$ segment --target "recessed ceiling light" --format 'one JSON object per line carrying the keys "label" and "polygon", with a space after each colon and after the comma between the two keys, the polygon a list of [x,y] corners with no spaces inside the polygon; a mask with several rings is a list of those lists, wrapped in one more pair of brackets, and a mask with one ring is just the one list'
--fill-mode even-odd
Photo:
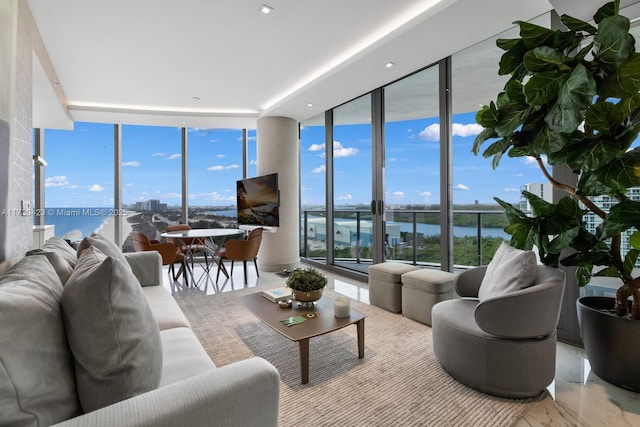
{"label": "recessed ceiling light", "polygon": [[201,98],[197,96],[193,96],[192,99],[195,101],[200,101]]}
{"label": "recessed ceiling light", "polygon": [[311,107],[315,104],[311,103],[308,103],[307,106],[309,107]]}
{"label": "recessed ceiling light", "polygon": [[187,123],[187,121],[181,121],[181,124],[186,125]]}
{"label": "recessed ceiling light", "polygon": [[262,4],[260,8],[260,11],[264,14],[269,14],[273,9],[274,8],[265,4]]}
{"label": "recessed ceiling light", "polygon": [[387,62],[385,65],[386,68],[390,68],[394,66],[396,64],[392,62]]}

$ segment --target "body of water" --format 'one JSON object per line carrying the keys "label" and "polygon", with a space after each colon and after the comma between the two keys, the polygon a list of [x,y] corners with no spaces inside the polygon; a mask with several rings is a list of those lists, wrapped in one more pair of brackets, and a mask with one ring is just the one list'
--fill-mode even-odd
{"label": "body of water", "polygon": [[[431,236],[440,235],[440,224],[427,224],[417,223],[416,228],[418,233],[422,233],[425,236]],[[506,240],[510,240],[511,236],[504,232],[502,228],[483,228],[481,230],[482,237],[498,237]],[[472,236],[477,236],[477,228],[475,227],[453,226],[453,233],[455,237]],[[387,222],[387,224],[399,224],[401,232],[407,232],[411,233],[413,230],[413,224],[405,222]]]}
{"label": "body of water", "polygon": [[76,208],[71,207],[67,208],[46,208],[44,213],[45,215],[45,225],[55,225],[54,232],[55,236],[62,237],[71,232],[79,231],[82,236],[87,236],[98,229],[109,219],[114,216],[112,208]]}

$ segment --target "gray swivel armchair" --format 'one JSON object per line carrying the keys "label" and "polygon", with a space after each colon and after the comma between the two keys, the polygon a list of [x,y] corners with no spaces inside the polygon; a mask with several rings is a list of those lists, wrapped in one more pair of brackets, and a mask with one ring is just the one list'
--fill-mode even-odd
{"label": "gray swivel armchair", "polygon": [[534,284],[530,287],[479,301],[478,292],[487,267],[483,266],[465,271],[458,275],[455,282],[456,292],[463,298],[440,302],[432,308],[432,328],[434,353],[445,371],[461,383],[485,393],[501,397],[514,398],[526,398],[538,395],[553,381],[555,374],[556,350],[556,330],[559,318],[566,276],[561,270],[537,264],[534,270]]}

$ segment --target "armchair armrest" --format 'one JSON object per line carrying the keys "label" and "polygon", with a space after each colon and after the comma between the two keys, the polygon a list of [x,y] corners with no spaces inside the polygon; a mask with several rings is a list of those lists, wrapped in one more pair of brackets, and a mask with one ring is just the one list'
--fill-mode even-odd
{"label": "armchair armrest", "polygon": [[479,303],[475,310],[475,319],[479,327],[484,331],[490,334],[506,338],[534,338],[546,336],[555,332],[559,319],[564,289],[564,279],[542,283],[498,297],[485,300]]}
{"label": "armchair armrest", "polygon": [[159,253],[155,251],[145,251],[143,252],[130,252],[124,253],[125,258],[129,264],[134,274],[138,279],[142,286],[152,286],[162,284],[162,259]]}
{"label": "armchair armrest", "polygon": [[170,427],[179,426],[202,427],[214,425],[219,426],[278,427],[279,392],[280,376],[276,368],[262,358],[255,357],[231,364],[223,367],[134,397],[55,425],[55,427]]}
{"label": "armchair armrest", "polygon": [[457,275],[455,279],[454,286],[456,293],[461,297],[477,298],[480,285],[485,274],[487,266],[480,266],[466,270]]}

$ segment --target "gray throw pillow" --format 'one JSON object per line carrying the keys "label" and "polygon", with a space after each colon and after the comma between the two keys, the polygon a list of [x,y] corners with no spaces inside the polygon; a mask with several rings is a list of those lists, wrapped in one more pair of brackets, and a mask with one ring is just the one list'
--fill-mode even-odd
{"label": "gray throw pillow", "polygon": [[106,256],[111,256],[123,262],[125,266],[130,269],[130,267],[121,249],[114,243],[98,233],[92,233],[91,236],[84,237],[77,247],[77,257],[80,257],[82,251],[90,247],[96,247]]}
{"label": "gray throw pillow", "polygon": [[77,259],[77,255],[76,250],[63,239],[59,237],[55,236],[49,239],[42,245],[41,249],[58,253],[60,255],[69,263],[71,267],[75,266]]}
{"label": "gray throw pillow", "polygon": [[105,257],[97,247],[90,247],[81,254],[74,271],[64,288],[62,298],[62,306],[65,328],[71,350],[75,359],[75,371],[79,399],[83,410],[88,412],[157,388],[159,384],[162,370],[162,350],[158,325],[142,292],[140,284],[129,268],[115,257]]}
{"label": "gray throw pillow", "polygon": [[530,286],[534,284],[534,278],[537,261],[534,251],[525,251],[514,248],[505,242],[502,242],[491,261],[487,267],[486,272],[478,292],[478,297],[480,301],[501,296]]}
{"label": "gray throw pillow", "polygon": [[28,256],[13,265],[0,281],[0,426],[48,426],[76,416],[81,413],[76,391],[73,357],[66,340],[60,304],[63,287],[51,264],[44,256]]}
{"label": "gray throw pillow", "polygon": [[40,249],[35,249],[26,253],[26,256],[39,255],[44,255],[48,260],[55,270],[59,277],[63,286],[64,286],[68,279],[71,275],[73,271],[73,268],[58,252]]}

